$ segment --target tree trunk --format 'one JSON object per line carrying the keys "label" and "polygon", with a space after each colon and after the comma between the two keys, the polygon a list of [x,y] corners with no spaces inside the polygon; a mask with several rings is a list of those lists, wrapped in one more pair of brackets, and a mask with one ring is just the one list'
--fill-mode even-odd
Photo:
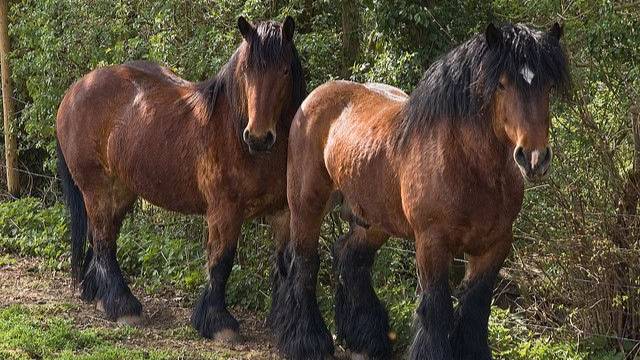
{"label": "tree trunk", "polygon": [[359,54],[360,42],[359,32],[360,22],[360,10],[358,0],[341,0],[342,22],[342,43],[343,61],[342,68],[344,77],[348,79],[351,75],[351,68],[357,60]]}
{"label": "tree trunk", "polygon": [[8,56],[10,51],[8,29],[8,9],[7,0],[0,0],[0,59],[3,103],[5,151],[8,192],[12,195],[17,196],[20,190],[19,179],[16,166],[17,160],[17,146],[14,131],[12,124],[14,116],[14,109],[13,105]]}

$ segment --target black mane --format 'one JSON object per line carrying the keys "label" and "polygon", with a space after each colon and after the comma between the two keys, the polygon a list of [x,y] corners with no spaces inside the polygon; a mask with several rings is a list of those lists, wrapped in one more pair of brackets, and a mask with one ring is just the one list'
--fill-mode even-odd
{"label": "black mane", "polygon": [[[243,87],[238,76],[240,72],[245,71],[249,68],[259,71],[269,70],[275,67],[282,66],[285,59],[289,58],[290,71],[292,82],[292,91],[289,106],[294,112],[301,104],[307,94],[305,81],[299,56],[293,41],[286,41],[283,37],[280,23],[271,21],[256,23],[256,33],[249,43],[244,41],[236,50],[230,59],[222,68],[216,76],[200,84],[200,90],[207,97],[207,105],[211,114],[219,96],[224,93],[231,107],[238,126],[244,128],[247,122],[246,116],[246,99]],[[292,116],[288,111],[283,111],[282,117]],[[240,61],[245,62],[238,71]],[[293,119],[288,119],[289,123]]]}
{"label": "black mane", "polygon": [[[427,69],[422,79],[410,97],[400,116],[402,122],[400,143],[410,134],[428,129],[437,121],[480,121],[498,86],[500,77],[503,73],[515,84],[522,95],[535,94],[549,85],[565,93],[570,87],[570,78],[566,57],[558,38],[544,32],[532,29],[522,24],[508,24],[499,29],[501,40],[498,44],[489,45],[484,34],[478,34],[440,58]],[[527,84],[519,72],[526,65],[535,75],[531,84]]]}

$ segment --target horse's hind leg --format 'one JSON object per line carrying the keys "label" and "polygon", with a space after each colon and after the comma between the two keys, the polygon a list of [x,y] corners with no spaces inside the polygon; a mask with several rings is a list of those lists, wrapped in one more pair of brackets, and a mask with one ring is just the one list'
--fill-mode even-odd
{"label": "horse's hind leg", "polygon": [[508,234],[495,243],[487,252],[479,256],[470,256],[467,268],[466,275],[460,288],[459,303],[454,316],[454,327],[450,338],[455,360],[491,360],[491,351],[488,344],[488,322],[493,291],[498,272],[510,250],[512,235]]}
{"label": "horse's hind leg", "polygon": [[84,276],[81,283],[81,298],[86,301],[96,302],[98,308],[104,311],[107,317],[111,320],[134,325],[141,324],[142,307],[140,303],[131,292],[124,279],[116,257],[116,240],[124,218],[131,208],[137,196],[115,185],[84,192],[89,224],[89,230],[92,240],[84,265]]}
{"label": "horse's hind leg", "polygon": [[377,251],[389,236],[379,231],[365,229],[352,222],[349,233],[341,237],[334,245],[334,263],[338,278],[335,297],[335,320],[338,338],[343,340],[348,348],[352,353],[362,354],[371,359],[388,359],[391,354],[391,343],[389,337],[389,321],[387,312],[377,296],[372,285],[371,268]]}
{"label": "horse's hind leg", "polygon": [[243,220],[243,212],[231,201],[215,201],[217,209],[211,210],[207,213],[208,233],[208,241],[206,245],[208,253],[207,265],[209,274],[209,283],[204,290],[193,312],[191,320],[192,325],[203,337],[221,341],[234,341],[238,339],[239,326],[238,322],[227,309],[225,297],[226,284],[232,269],[238,240]]}

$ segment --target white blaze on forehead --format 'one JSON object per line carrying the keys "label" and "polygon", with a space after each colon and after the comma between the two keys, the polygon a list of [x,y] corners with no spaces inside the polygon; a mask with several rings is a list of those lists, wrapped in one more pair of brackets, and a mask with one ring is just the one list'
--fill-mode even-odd
{"label": "white blaze on forehead", "polygon": [[535,75],[527,65],[526,65],[521,68],[520,73],[523,77],[525,81],[529,84],[531,84],[533,79],[535,76]]}

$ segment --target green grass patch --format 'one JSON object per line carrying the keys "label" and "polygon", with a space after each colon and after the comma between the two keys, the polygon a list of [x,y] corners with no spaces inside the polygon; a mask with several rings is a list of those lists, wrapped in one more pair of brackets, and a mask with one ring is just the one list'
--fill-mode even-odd
{"label": "green grass patch", "polygon": [[64,359],[75,360],[80,359],[93,360],[148,359],[152,360],[185,358],[209,358],[222,359],[231,357],[234,353],[227,353],[223,350],[203,354],[169,349],[157,349],[133,348],[121,345],[121,341],[142,336],[142,330],[126,326],[110,329],[99,328],[79,329],[75,328],[65,313],[74,309],[72,305],[39,306],[33,307],[15,305],[0,310],[0,359],[12,360],[35,359]]}
{"label": "green grass patch", "polygon": [[10,265],[12,265],[16,263],[16,259],[11,256],[12,255],[6,254],[2,254],[4,255],[0,255],[0,267]]}

